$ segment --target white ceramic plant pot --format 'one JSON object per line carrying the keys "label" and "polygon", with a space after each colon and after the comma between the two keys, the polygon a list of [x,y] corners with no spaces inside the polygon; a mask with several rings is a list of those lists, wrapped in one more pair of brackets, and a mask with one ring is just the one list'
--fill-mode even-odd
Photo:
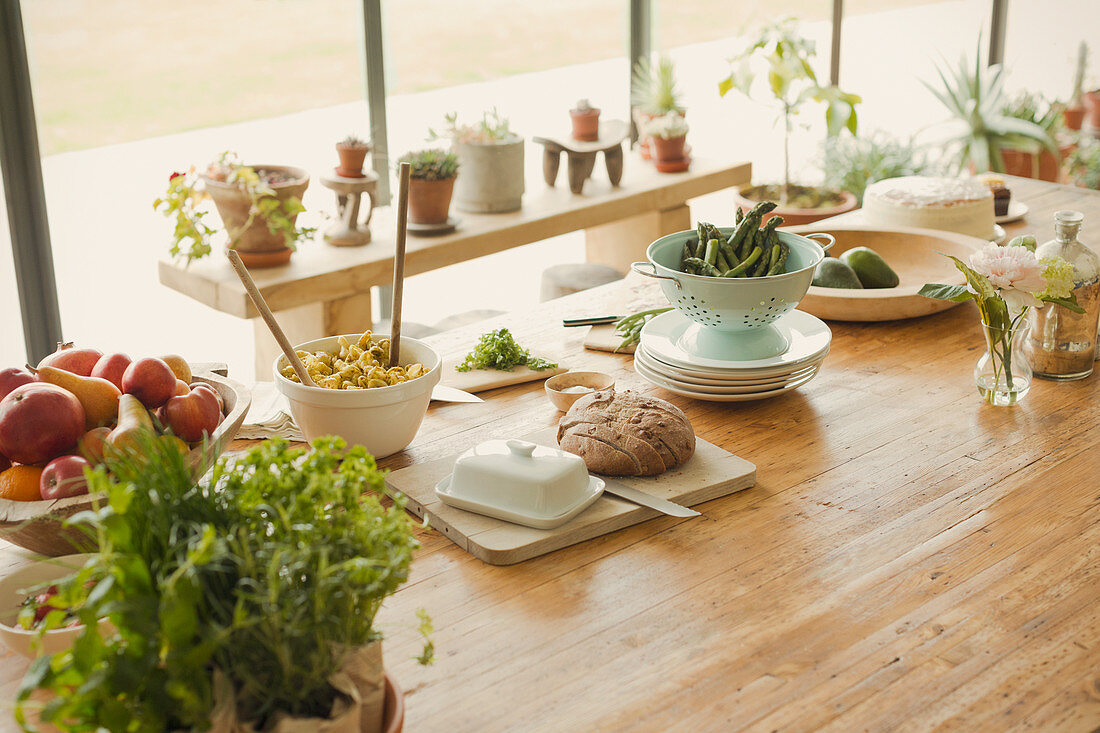
{"label": "white ceramic plant pot", "polygon": [[524,186],[524,139],[517,136],[514,140],[506,142],[482,143],[454,142],[454,148],[459,164],[459,174],[455,182],[454,197],[456,209],[472,213],[502,213],[521,209]]}

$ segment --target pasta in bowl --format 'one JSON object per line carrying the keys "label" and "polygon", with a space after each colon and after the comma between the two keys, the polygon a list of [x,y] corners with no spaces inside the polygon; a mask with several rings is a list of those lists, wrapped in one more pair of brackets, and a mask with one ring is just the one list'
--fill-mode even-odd
{"label": "pasta in bowl", "polygon": [[401,366],[390,369],[384,368],[389,355],[388,339],[376,339],[368,333],[328,337],[297,345],[295,349],[314,381],[321,386],[312,387],[301,384],[284,356],[280,355],[273,364],[273,376],[278,390],[287,397],[292,415],[308,442],[325,435],[337,435],[351,445],[362,445],[378,459],[402,450],[412,442],[427,410],[432,390],[441,379],[441,356],[423,341],[401,337]]}

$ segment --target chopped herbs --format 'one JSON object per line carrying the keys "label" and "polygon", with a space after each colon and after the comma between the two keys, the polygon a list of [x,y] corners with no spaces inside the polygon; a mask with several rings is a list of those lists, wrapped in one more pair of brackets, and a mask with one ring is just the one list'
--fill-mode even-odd
{"label": "chopped herbs", "polygon": [[456,368],[457,371],[464,372],[474,369],[492,369],[504,371],[510,371],[517,366],[526,366],[535,371],[557,368],[557,364],[542,358],[531,356],[528,350],[520,347],[508,329],[502,328],[483,335],[475,347]]}

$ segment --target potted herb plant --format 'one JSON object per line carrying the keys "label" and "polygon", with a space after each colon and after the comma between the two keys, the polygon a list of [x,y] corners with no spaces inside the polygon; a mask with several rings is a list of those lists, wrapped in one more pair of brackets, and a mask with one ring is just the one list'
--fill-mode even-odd
{"label": "potted herb plant", "polygon": [[1075,185],[1095,190],[1100,190],[1100,141],[1082,135],[1080,143],[1066,158],[1066,170],[1069,181]]}
{"label": "potted herb plant", "polygon": [[[196,486],[181,450],[150,437],[139,452],[113,458],[89,476],[93,491],[105,492],[108,504],[75,519],[95,535],[99,548],[83,571],[62,582],[56,606],[75,595],[82,601],[71,609],[86,628],[70,649],[39,658],[30,668],[17,695],[16,720],[28,727],[31,712],[62,731],[111,730],[209,730],[219,733],[253,730],[379,731],[400,702],[390,681],[383,671],[375,617],[383,601],[406,581],[416,543],[399,494],[385,507],[383,475],[362,448],[347,449],[339,439],[318,439],[311,450],[291,448],[282,439],[265,442],[233,460],[221,460]],[[101,636],[95,628],[97,618],[107,617],[119,633]],[[90,578],[103,577],[84,593],[69,593]],[[431,643],[427,640],[420,662],[431,662]],[[32,693],[40,689],[53,696],[44,704]],[[421,613],[421,633],[430,634],[430,621]]]}
{"label": "potted herb plant", "polygon": [[965,56],[961,57],[957,70],[940,67],[939,72],[943,87],[938,89],[927,83],[925,85],[952,115],[944,145],[956,153],[960,169],[968,166],[975,172],[1007,173],[1004,151],[1029,146],[1032,152],[1046,151],[1057,158],[1058,149],[1048,131],[1033,120],[1019,118],[1006,113],[1007,106],[1003,90],[1004,68],[998,64],[984,69],[980,60],[980,39],[972,74]]}
{"label": "potted herb plant", "polygon": [[187,258],[188,263],[211,253],[213,238],[219,231],[208,224],[202,204],[208,198],[213,200],[225,228],[228,248],[236,249],[247,267],[271,267],[287,263],[298,242],[306,240],[315,232],[315,227],[297,227],[297,216],[305,210],[300,199],[309,184],[309,174],[302,168],[274,165],[244,165],[234,153],[225,152],[200,175],[194,168],[185,173],[172,173],[165,196],[154,201],[154,208],[175,222],[170,254]]}
{"label": "potted herb plant", "polygon": [[1068,103],[1064,107],[1062,111],[1065,128],[1074,131],[1081,130],[1085,114],[1085,104],[1084,83],[1088,57],[1088,45],[1083,39],[1079,45],[1073,80],[1072,92]]}
{"label": "potted herb plant", "polygon": [[685,119],[674,112],[670,112],[662,116],[655,118],[646,124],[645,131],[652,141],[653,156],[658,170],[669,172],[676,170],[686,170],[690,162],[685,156],[685,145],[686,137],[689,127]]}
{"label": "potted herb plant", "polygon": [[912,138],[905,140],[894,137],[883,131],[875,131],[868,135],[827,137],[823,144],[823,157],[824,182],[827,187],[847,191],[853,194],[861,205],[866,186],[876,181],[890,178],[926,174],[936,171],[938,167],[916,143]]}
{"label": "potted herb plant", "polygon": [[336,150],[339,157],[339,165],[336,170],[337,175],[344,177],[359,178],[365,177],[363,170],[365,158],[370,149],[370,144],[353,134],[348,136],[336,144]]}
{"label": "potted herb plant", "polygon": [[596,141],[599,137],[599,123],[600,109],[592,107],[588,99],[580,99],[570,113],[573,138],[580,141]]}
{"label": "potted herb plant", "polygon": [[650,137],[644,133],[645,126],[652,118],[663,116],[671,112],[685,117],[686,111],[682,104],[682,97],[676,82],[674,64],[668,56],[660,56],[655,65],[648,57],[639,60],[632,71],[631,98],[635,124],[640,133],[639,141],[642,158],[649,159],[651,155]]}
{"label": "potted herb plant", "polygon": [[763,27],[754,40],[728,60],[731,67],[730,75],[719,84],[719,94],[723,96],[735,89],[749,97],[754,80],[766,73],[771,96],[778,102],[784,133],[784,178],[782,183],[751,186],[738,191],[738,204],[747,210],[762,201],[772,201],[779,205],[765,219],[781,215],[787,225],[804,224],[852,210],[857,204],[855,196],[848,192],[820,187],[792,184],[790,176],[789,140],[795,116],[808,101],[824,103],[828,135],[836,136],[846,129],[854,135],[857,131],[856,105],[862,100],[856,95],[844,92],[837,87],[820,85],[812,66],[816,53],[814,43],[798,34],[796,20],[789,17]]}
{"label": "potted herb plant", "polygon": [[458,124],[456,112],[445,116],[446,128],[441,132],[430,130],[429,140],[449,139],[462,172],[455,185],[454,195],[456,208],[462,211],[477,213],[502,213],[518,210],[522,205],[522,198],[525,188],[524,161],[524,138],[511,131],[509,121],[494,108],[484,114],[479,122],[471,124]]}
{"label": "potted herb plant", "polygon": [[408,162],[410,166],[410,173],[408,207],[410,221],[415,224],[433,225],[446,223],[449,217],[450,204],[459,166],[457,157],[455,153],[439,149],[428,149],[406,153],[398,162]]}

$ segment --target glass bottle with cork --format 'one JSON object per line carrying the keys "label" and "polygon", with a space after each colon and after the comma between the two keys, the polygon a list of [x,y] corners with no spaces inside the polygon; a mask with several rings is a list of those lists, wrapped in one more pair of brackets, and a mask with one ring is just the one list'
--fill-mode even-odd
{"label": "glass bottle with cork", "polygon": [[1083,220],[1083,214],[1076,211],[1062,210],[1055,213],[1055,239],[1043,244],[1036,249],[1036,256],[1040,258],[1055,256],[1060,257],[1073,265],[1074,295],[1084,313],[1077,314],[1060,305],[1049,303],[1040,309],[1033,310],[1025,349],[1036,377],[1065,381],[1082,379],[1091,375],[1097,354],[1098,321],[1100,321],[1100,257],[1077,239]]}

